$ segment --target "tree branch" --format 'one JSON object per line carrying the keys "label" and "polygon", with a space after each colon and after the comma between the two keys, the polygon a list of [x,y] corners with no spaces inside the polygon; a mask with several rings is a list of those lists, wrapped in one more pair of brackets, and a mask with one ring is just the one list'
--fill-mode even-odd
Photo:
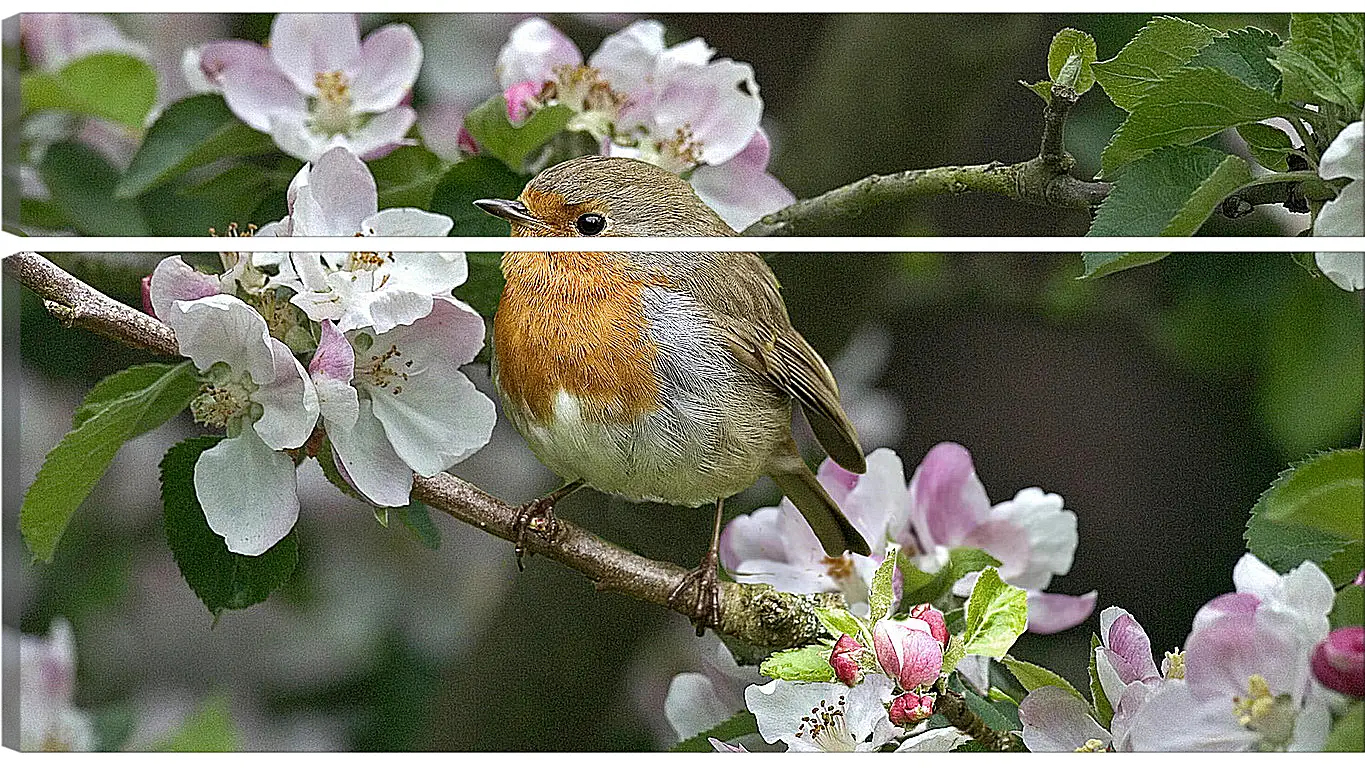
{"label": "tree branch", "polygon": [[970,736],[990,751],[1019,751],[1020,743],[1016,736],[1008,731],[997,731],[989,727],[982,718],[969,708],[963,695],[949,688],[946,684],[944,677],[935,683],[934,690],[936,694],[935,711],[944,715],[955,728]]}
{"label": "tree branch", "polygon": [[[47,309],[70,327],[85,328],[120,342],[165,356],[180,357],[173,330],[155,318],[106,296],[36,253],[19,253],[4,259],[4,271],[43,299]],[[669,608],[669,596],[682,581],[685,570],[673,564],[648,559],[609,542],[580,527],[561,519],[553,542],[534,534],[527,536],[527,548],[589,577],[599,589],[613,591]],[[718,631],[759,649],[778,649],[813,643],[824,632],[812,608],[843,604],[837,595],[797,595],[777,591],[768,585],[722,583],[721,622]],[[513,527],[519,509],[446,472],[429,478],[414,475],[414,496],[428,505],[508,541],[514,540]]]}

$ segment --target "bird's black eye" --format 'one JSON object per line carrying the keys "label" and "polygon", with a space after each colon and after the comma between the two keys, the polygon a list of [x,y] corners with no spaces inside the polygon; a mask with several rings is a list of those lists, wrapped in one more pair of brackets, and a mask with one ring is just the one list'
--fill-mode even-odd
{"label": "bird's black eye", "polygon": [[596,213],[586,213],[577,218],[575,226],[578,232],[585,236],[594,236],[600,234],[605,228],[607,223],[606,219],[603,215]]}

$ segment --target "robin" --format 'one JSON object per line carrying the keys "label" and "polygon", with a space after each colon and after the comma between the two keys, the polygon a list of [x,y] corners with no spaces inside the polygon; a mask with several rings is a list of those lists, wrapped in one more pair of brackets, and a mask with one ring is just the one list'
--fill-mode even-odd
{"label": "robin", "polygon": [[[802,408],[820,444],[837,463],[856,474],[867,469],[856,432],[839,403],[837,384],[820,356],[791,324],[774,275],[757,253],[596,253],[586,241],[582,252],[505,252],[501,265],[506,281],[494,322],[492,372],[506,413],[540,461],[569,483],[522,508],[516,529],[519,566],[527,529],[554,536],[553,504],[584,485],[629,499],[693,507],[715,504],[711,549],[669,598],[675,606],[689,593],[696,598],[690,612],[701,628],[719,622],[718,541],[725,499],[751,486],[761,474],[770,476],[804,516],[830,557],[870,549],[800,457],[791,430],[793,400]],[[589,156],[554,165],[531,180],[517,200],[480,199],[475,205],[510,222],[512,236],[605,237],[638,236],[738,236],[679,176],[636,159]]]}

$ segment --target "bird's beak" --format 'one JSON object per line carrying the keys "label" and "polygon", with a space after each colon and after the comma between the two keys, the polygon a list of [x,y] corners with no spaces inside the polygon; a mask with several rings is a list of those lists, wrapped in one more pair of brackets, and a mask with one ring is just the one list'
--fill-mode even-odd
{"label": "bird's beak", "polygon": [[474,201],[474,204],[485,212],[513,223],[536,228],[544,228],[544,222],[535,217],[524,204],[516,200],[494,199],[481,199]]}

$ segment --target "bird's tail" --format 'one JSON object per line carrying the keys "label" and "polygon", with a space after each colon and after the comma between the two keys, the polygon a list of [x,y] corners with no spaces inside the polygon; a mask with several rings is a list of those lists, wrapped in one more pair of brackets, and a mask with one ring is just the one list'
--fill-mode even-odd
{"label": "bird's tail", "polygon": [[827,555],[838,558],[845,550],[862,555],[871,554],[869,545],[839,508],[806,465],[797,458],[798,467],[771,476],[785,496],[792,501],[816,534]]}

